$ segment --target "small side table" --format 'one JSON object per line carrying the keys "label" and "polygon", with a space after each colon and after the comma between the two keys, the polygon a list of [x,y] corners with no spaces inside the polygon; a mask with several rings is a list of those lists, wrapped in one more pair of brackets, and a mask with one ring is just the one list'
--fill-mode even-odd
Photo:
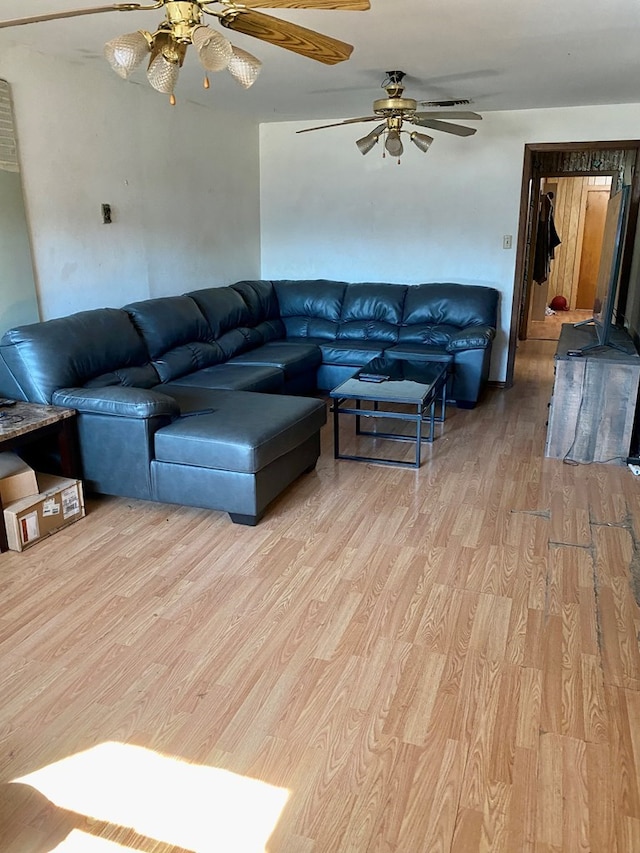
{"label": "small side table", "polygon": [[[76,410],[61,407],[23,402],[17,402],[14,406],[0,408],[0,452],[11,450],[42,439],[52,435],[56,437],[60,455],[62,476],[77,478],[79,470],[79,460],[75,420]],[[8,551],[8,544],[2,502],[0,496],[0,552]]]}

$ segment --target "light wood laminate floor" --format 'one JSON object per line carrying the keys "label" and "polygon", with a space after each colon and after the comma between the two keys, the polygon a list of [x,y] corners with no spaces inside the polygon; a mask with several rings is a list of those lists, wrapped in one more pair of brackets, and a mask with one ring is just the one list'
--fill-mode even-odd
{"label": "light wood laminate floor", "polygon": [[593,315],[593,311],[577,309],[568,311],[558,311],[554,314],[545,316],[543,320],[529,320],[527,333],[529,339],[546,340],[553,340],[557,341],[559,339],[562,325],[570,323],[573,324],[580,322],[588,321]]}
{"label": "light wood laminate floor", "polygon": [[632,588],[640,583],[640,482],[624,466],[572,465],[542,458],[555,343],[529,340],[518,347],[516,386],[509,391],[494,389],[474,412],[453,410],[419,471],[333,460],[329,425],[317,470],[287,490],[256,529],[234,526],[224,514],[111,498],[89,499],[87,517],[29,551],[0,557],[0,849],[5,853],[148,851],[244,853],[475,853],[480,850],[516,853],[640,852],[640,615]]}

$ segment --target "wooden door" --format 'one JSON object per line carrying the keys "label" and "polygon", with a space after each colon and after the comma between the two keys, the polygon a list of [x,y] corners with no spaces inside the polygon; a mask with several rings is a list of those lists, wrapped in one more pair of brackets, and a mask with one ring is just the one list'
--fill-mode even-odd
{"label": "wooden door", "polygon": [[582,247],[575,308],[593,310],[597,282],[608,201],[610,197],[610,187],[589,187],[587,194]]}

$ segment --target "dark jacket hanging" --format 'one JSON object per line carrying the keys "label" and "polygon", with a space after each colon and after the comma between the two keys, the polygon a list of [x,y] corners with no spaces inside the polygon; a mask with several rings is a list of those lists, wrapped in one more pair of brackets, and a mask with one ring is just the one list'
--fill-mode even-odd
{"label": "dark jacket hanging", "polygon": [[554,224],[553,212],[552,193],[548,193],[542,196],[538,221],[533,274],[533,280],[540,284],[548,280],[550,272],[550,261],[554,258],[555,248],[562,243]]}

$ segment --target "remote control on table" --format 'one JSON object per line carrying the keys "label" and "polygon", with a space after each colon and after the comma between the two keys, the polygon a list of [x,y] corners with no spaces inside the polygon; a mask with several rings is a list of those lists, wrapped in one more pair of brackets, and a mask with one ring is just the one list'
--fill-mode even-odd
{"label": "remote control on table", "polygon": [[390,378],[385,375],[378,374],[360,373],[358,377],[361,381],[368,382],[378,383],[386,381]]}

